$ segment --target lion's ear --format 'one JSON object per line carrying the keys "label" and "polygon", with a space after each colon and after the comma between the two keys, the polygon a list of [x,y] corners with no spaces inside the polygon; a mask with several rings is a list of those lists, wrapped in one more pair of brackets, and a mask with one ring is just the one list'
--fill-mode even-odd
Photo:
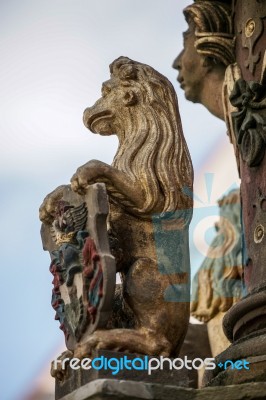
{"label": "lion's ear", "polygon": [[124,95],[123,100],[124,104],[127,106],[135,105],[137,102],[137,96],[134,92],[133,90],[127,90]]}

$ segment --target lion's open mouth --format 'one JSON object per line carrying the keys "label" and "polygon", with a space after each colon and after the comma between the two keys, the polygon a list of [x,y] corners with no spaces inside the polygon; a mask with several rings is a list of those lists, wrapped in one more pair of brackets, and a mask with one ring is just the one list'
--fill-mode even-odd
{"label": "lion's open mouth", "polygon": [[112,112],[107,110],[101,111],[97,113],[91,115],[87,115],[91,113],[89,111],[85,110],[84,115],[84,125],[92,131],[94,131],[93,127],[100,121],[105,119],[109,119],[113,117],[113,113]]}

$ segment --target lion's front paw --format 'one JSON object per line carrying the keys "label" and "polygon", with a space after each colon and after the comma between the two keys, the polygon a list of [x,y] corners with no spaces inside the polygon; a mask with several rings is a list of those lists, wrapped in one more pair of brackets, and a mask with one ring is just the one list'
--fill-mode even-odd
{"label": "lion's front paw", "polygon": [[52,192],[46,196],[44,200],[39,209],[39,217],[42,222],[50,224],[54,219],[55,211],[56,211],[57,203],[60,199],[62,199],[64,191],[70,187],[69,185],[61,185]]}
{"label": "lion's front paw", "polygon": [[64,352],[56,359],[57,360],[52,361],[51,366],[51,371],[50,369],[51,376],[57,379],[62,382],[66,379],[67,375],[67,364],[68,366],[69,359],[73,358],[73,352],[68,350]]}
{"label": "lion's front paw", "polygon": [[100,177],[103,177],[104,173],[104,169],[107,165],[97,160],[92,160],[77,169],[76,173],[72,176],[71,181],[71,186],[72,190],[82,195],[84,195],[88,186],[89,185],[94,183],[98,181]]}

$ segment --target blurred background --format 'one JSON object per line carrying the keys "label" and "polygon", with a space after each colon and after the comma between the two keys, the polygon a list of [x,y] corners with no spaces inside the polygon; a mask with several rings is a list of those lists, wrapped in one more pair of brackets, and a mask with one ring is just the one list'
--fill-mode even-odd
{"label": "blurred background", "polygon": [[[46,194],[62,183],[67,183],[78,167],[93,158],[111,163],[117,147],[117,139],[113,137],[100,137],[91,133],[82,125],[82,111],[100,97],[101,83],[109,78],[109,64],[116,58],[123,55],[150,65],[169,78],[177,91],[185,136],[190,150],[195,172],[195,208],[210,207],[214,211],[217,199],[238,184],[238,177],[232,148],[227,137],[224,123],[212,116],[200,105],[195,105],[186,101],[176,79],[177,72],[171,68],[172,62],[182,48],[182,33],[187,27],[181,10],[192,1],[184,0],[74,0],[0,0],[0,44],[1,52],[0,75],[0,126],[1,144],[0,169],[1,273],[0,290],[2,314],[1,329],[1,400],[36,400],[53,399],[53,379],[49,377],[50,361],[64,350],[63,335],[54,319],[54,310],[50,307],[52,277],[49,272],[49,255],[43,252],[39,232],[38,208]],[[198,243],[204,241],[208,244],[213,233],[212,224],[205,227],[201,239],[194,236],[195,226],[191,233],[191,255],[192,275],[198,268],[204,255]]]}

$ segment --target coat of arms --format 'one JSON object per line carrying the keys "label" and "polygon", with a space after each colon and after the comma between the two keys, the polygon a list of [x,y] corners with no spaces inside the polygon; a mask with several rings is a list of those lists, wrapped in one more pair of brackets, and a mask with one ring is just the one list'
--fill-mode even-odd
{"label": "coat of arms", "polygon": [[98,183],[90,186],[86,195],[82,196],[75,194],[68,186],[61,188],[61,194],[54,205],[54,220],[42,225],[42,237],[44,248],[50,252],[51,259],[50,270],[53,276],[52,305],[56,312],[55,319],[59,320],[60,327],[64,331],[67,349],[73,350],[78,342],[81,342],[96,329],[105,327],[112,308],[112,301],[115,288],[115,278],[116,270],[114,258],[110,253],[108,241],[106,220],[108,213],[108,204],[107,195],[104,184]]}

